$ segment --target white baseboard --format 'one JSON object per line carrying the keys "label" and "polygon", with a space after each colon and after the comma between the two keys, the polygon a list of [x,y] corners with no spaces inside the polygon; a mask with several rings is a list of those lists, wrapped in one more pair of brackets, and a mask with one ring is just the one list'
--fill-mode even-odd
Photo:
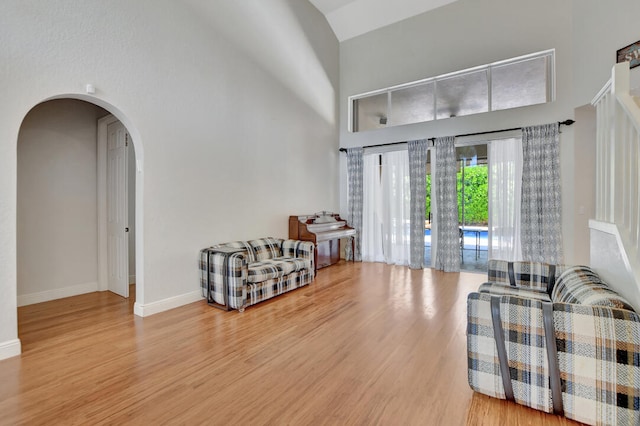
{"label": "white baseboard", "polygon": [[21,355],[21,343],[19,339],[15,339],[8,341],[4,342],[0,342],[0,360],[6,359],[12,357]]}
{"label": "white baseboard", "polygon": [[136,275],[130,275],[129,278],[129,284],[135,284],[136,282]]}
{"label": "white baseboard", "polygon": [[49,290],[41,292],[22,295],[17,295],[17,306],[20,307],[49,301],[98,291],[98,282],[92,282],[90,283],[83,284],[57,289]]}
{"label": "white baseboard", "polygon": [[137,301],[134,305],[134,314],[141,317],[145,317],[149,316],[172,309],[188,304],[203,300],[203,297],[200,290],[177,296],[146,304],[139,304]]}

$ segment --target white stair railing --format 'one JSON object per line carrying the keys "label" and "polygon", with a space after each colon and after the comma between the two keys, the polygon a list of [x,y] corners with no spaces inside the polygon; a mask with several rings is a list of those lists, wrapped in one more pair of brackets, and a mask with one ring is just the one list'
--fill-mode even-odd
{"label": "white stair railing", "polygon": [[611,79],[591,102],[597,109],[596,179],[596,220],[611,223],[616,225],[628,257],[640,263],[640,135],[640,107],[630,92],[630,77],[629,62],[614,65]]}

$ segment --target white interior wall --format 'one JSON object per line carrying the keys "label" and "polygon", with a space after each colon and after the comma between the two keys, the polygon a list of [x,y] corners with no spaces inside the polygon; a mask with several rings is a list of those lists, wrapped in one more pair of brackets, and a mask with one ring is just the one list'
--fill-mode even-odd
{"label": "white interior wall", "polygon": [[[440,136],[501,128],[543,123],[551,117],[558,120],[571,117],[572,61],[571,0],[522,3],[515,4],[507,0],[460,0],[454,3],[341,43],[340,51],[341,59],[341,120],[340,133],[342,146],[353,146],[423,137]],[[556,101],[552,103],[495,112],[388,128],[369,132],[351,133],[347,132],[348,96],[424,78],[443,74],[543,50],[556,48],[556,76],[557,82]]]}
{"label": "white interior wall", "polygon": [[637,280],[638,272],[634,265],[636,262],[629,258],[624,248],[619,230],[616,225],[604,222],[595,221],[591,221],[590,238],[591,252],[590,261],[590,265],[602,278],[610,287],[620,294],[633,306],[636,311],[640,310],[640,293]]}
{"label": "white interior wall", "polygon": [[[574,242],[576,249],[580,251],[580,260],[584,259],[587,248],[594,248],[594,243],[587,240],[587,236],[602,235],[598,231],[582,232],[583,227],[588,225],[588,219],[595,218],[595,110],[589,105],[593,98],[610,78],[612,69],[616,61],[616,51],[640,39],[640,34],[637,29],[637,17],[640,13],[640,2],[633,0],[618,0],[613,3],[602,2],[597,0],[584,0],[573,2],[574,83],[574,102],[578,124],[576,128],[576,153],[575,163],[581,166],[576,168],[576,202],[574,208],[578,213],[575,224],[580,227],[581,233],[577,234]],[[590,258],[598,260],[598,265],[603,273],[602,266],[607,264],[609,255],[602,259],[602,255],[606,250],[600,249],[594,257],[593,249]],[[631,70],[631,87],[638,87],[640,83],[640,67]],[[609,262],[611,266],[611,274],[616,274],[617,262]],[[588,215],[579,215],[580,209],[583,205]]]}
{"label": "white interior wall", "polygon": [[[144,195],[145,252],[144,267],[149,285],[143,302],[151,303],[195,289],[194,251],[205,244],[268,233],[284,234],[287,214],[336,209],[339,186],[341,210],[345,211],[344,157],[340,158],[341,184],[337,184],[336,102],[338,68],[337,43],[320,14],[305,2],[270,0],[238,2],[185,0],[88,2],[65,0],[24,2],[9,0],[0,3],[0,69],[3,100],[0,104],[0,247],[0,283],[0,357],[18,348],[16,306],[16,190],[16,143],[20,126],[27,112],[42,100],[63,94],[82,97],[85,83],[94,83],[98,89],[93,99],[99,104],[115,106],[129,129],[136,131],[138,155],[145,168]],[[635,21],[640,4],[632,0],[621,0],[612,5],[597,0],[571,1],[572,11],[567,13],[568,1],[519,3],[495,0],[462,1],[343,43],[340,49],[340,143],[344,147],[540,123],[568,117],[567,86],[574,85],[573,107],[586,104],[608,78],[616,49],[637,40]],[[346,99],[348,95],[552,47],[557,47],[560,97],[558,103],[352,135],[346,132]],[[574,150],[572,129],[563,135],[563,150]],[[575,212],[575,203],[563,193],[563,199]],[[572,31],[572,46],[568,48],[566,31]],[[640,68],[631,72],[637,82]],[[286,188],[274,195],[272,188]]]}
{"label": "white interior wall", "polygon": [[90,103],[69,99],[51,101],[40,104],[29,112],[22,124],[18,141],[17,246],[17,290],[19,304],[24,305],[97,290],[97,217],[96,194],[96,135],[98,118],[105,115],[106,111]]}
{"label": "white interior wall", "polygon": [[[590,103],[593,98],[610,78],[612,68],[616,61],[616,51],[640,40],[640,33],[638,29],[638,16],[640,16],[640,3],[636,0],[617,0],[613,2],[606,2],[599,0],[573,0],[574,81],[575,106],[579,107]],[[637,87],[640,82],[640,66],[631,71],[632,87]]]}
{"label": "white interior wall", "polygon": [[[590,106],[580,107],[589,103],[611,77],[611,71],[616,61],[616,51],[639,40],[637,17],[640,13],[640,3],[636,0],[618,0],[614,2],[603,2],[596,0],[574,1],[574,88],[577,117],[586,113],[594,119],[595,114]],[[624,296],[637,310],[640,306],[640,290],[638,286],[638,272],[636,264],[625,251],[619,231],[615,225],[592,220],[590,236],[590,264],[612,288]],[[631,88],[640,86],[640,67],[631,70]],[[576,137],[576,149],[584,143],[595,146],[595,142]],[[595,141],[595,126],[592,122],[591,137]],[[589,218],[595,217],[595,206]],[[637,204],[640,200],[634,200]]]}
{"label": "white interior wall", "polygon": [[[460,0],[454,3],[341,43],[340,51],[341,69],[340,103],[341,111],[340,142],[342,147],[349,147],[501,129],[546,123],[573,118],[574,112],[572,100],[572,1],[547,0],[525,3],[506,0]],[[556,101],[547,104],[395,127],[360,133],[348,133],[348,96],[528,54],[552,48],[556,48]],[[563,221],[563,236],[566,262],[574,262],[573,243],[573,193],[571,189],[574,176],[574,140],[572,127],[563,127],[561,142]],[[346,171],[343,164],[341,171],[341,211],[346,211]]]}
{"label": "white interior wall", "polygon": [[589,230],[589,220],[595,218],[595,173],[596,151],[596,113],[595,108],[589,105],[575,109],[575,151],[574,156],[575,166],[572,187],[574,194],[573,216],[574,220],[573,224],[574,234],[572,243],[574,252],[574,263],[584,265],[590,265],[590,238],[591,232],[584,230]]}
{"label": "white interior wall", "polygon": [[[145,257],[138,260],[137,279],[144,277],[144,291],[138,291],[140,308],[149,312],[200,298],[197,259],[199,249],[217,242],[268,236],[287,237],[289,215],[338,209],[338,162],[337,99],[339,75],[338,42],[323,16],[309,3],[296,0],[249,0],[241,2],[184,0],[96,1],[54,0],[0,1],[0,76],[0,195],[0,263],[7,266],[0,269],[0,358],[18,350],[16,304],[16,146],[19,127],[30,108],[48,98],[60,96],[85,97],[108,108],[120,118],[132,134],[142,169],[138,175],[138,216],[144,226],[144,241],[137,241]],[[87,96],[83,89],[88,82],[96,87],[95,95]]]}
{"label": "white interior wall", "polygon": [[[617,50],[639,39],[635,18],[640,12],[640,3],[633,0],[621,0],[613,4],[596,0],[580,1],[569,0],[515,3],[504,0],[461,0],[452,4],[341,43],[340,145],[344,147],[358,146],[537,124],[571,118],[575,109],[588,103],[609,78]],[[352,134],[347,131],[348,115],[348,96],[508,58],[549,48],[556,48],[557,100],[553,103],[471,116]],[[593,170],[582,166],[591,163],[595,155],[590,132],[591,123],[579,123],[576,128],[564,127],[561,142],[563,221],[563,239],[566,263],[588,263],[589,232],[588,223],[594,203]],[[341,211],[346,211],[346,167],[344,157],[341,161]],[[640,86],[640,67],[631,71],[632,87]],[[593,116],[583,109],[579,120],[592,120]]]}

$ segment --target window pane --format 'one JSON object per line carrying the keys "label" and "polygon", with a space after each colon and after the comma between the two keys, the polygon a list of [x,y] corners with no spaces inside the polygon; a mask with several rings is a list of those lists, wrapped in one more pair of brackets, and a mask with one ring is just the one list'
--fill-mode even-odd
{"label": "window pane", "polygon": [[434,83],[429,83],[397,90],[391,92],[391,110],[390,125],[401,125],[434,120]]}
{"label": "window pane", "polygon": [[[377,95],[358,95],[351,98],[352,105],[351,130],[354,132],[378,129],[388,126],[395,126],[506,109],[549,102],[553,101],[554,76],[552,72],[556,52],[550,50],[534,54],[460,71],[455,74],[437,76],[403,85],[379,90]],[[434,111],[434,98],[436,106]]]}
{"label": "window pane", "polygon": [[492,68],[492,110],[500,110],[547,102],[547,56],[544,56],[520,62],[498,66]]}
{"label": "window pane", "polygon": [[358,118],[355,126],[354,124],[354,131],[363,131],[377,129],[386,127],[387,109],[387,101],[388,97],[387,93],[383,93],[359,99],[353,101],[354,111],[354,118]]}
{"label": "window pane", "polygon": [[437,119],[468,115],[488,111],[488,89],[487,72],[484,70],[474,72],[444,79],[437,82]]}
{"label": "window pane", "polygon": [[461,259],[461,269],[472,271],[486,271],[488,255],[488,185],[487,148],[486,144],[457,147],[456,154],[458,162],[457,183],[458,217],[460,229]]}

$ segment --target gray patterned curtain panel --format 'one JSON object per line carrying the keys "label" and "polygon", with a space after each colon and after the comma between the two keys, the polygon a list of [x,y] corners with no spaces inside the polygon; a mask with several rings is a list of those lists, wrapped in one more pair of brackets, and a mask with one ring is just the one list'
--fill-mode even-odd
{"label": "gray patterned curtain panel", "polygon": [[424,268],[424,228],[426,208],[425,206],[426,192],[426,167],[428,148],[428,144],[427,140],[417,140],[408,142],[409,165],[410,171],[410,191],[411,195],[410,202],[410,260],[409,265],[411,269],[420,269]]}
{"label": "gray patterned curtain panel", "polygon": [[437,228],[436,232],[437,248],[435,260],[435,268],[447,272],[456,272],[460,270],[460,242],[457,197],[456,176],[457,170],[454,137],[445,137],[435,139],[436,159],[434,174],[434,180],[437,202],[436,220]]}
{"label": "gray patterned curtain panel", "polygon": [[521,233],[522,253],[524,260],[542,262],[553,264],[559,264],[563,262],[562,243],[561,214],[561,196],[559,150],[559,123],[523,128],[523,136],[522,140],[523,150],[522,194],[521,205]]}
{"label": "gray patterned curtain panel", "polygon": [[347,220],[348,224],[356,230],[354,250],[352,254],[351,244],[347,244],[345,248],[345,256],[347,260],[362,261],[361,250],[362,218],[363,216],[363,148],[351,148],[347,149],[348,196],[348,207]]}

